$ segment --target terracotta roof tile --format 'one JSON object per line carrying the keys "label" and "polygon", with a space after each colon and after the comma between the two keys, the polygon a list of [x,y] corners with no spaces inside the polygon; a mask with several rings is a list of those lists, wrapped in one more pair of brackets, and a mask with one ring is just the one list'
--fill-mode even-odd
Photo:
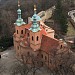
{"label": "terracotta roof tile", "polygon": [[43,35],[42,38],[41,46],[41,50],[42,50],[48,53],[50,50],[57,49],[58,45],[59,45],[59,41],[53,38],[51,38],[47,36]]}
{"label": "terracotta roof tile", "polygon": [[41,30],[41,35],[44,34],[42,35],[47,35],[46,31],[41,27],[43,26],[40,26]]}
{"label": "terracotta roof tile", "polygon": [[28,24],[24,27],[27,29],[29,29],[30,28],[32,24],[30,24],[32,23]]}

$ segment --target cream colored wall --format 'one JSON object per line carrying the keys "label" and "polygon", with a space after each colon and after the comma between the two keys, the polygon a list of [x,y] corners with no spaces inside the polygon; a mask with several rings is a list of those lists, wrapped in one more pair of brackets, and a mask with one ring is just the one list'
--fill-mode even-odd
{"label": "cream colored wall", "polygon": [[54,38],[54,32],[49,32],[49,34],[48,32],[46,36],[53,38]]}

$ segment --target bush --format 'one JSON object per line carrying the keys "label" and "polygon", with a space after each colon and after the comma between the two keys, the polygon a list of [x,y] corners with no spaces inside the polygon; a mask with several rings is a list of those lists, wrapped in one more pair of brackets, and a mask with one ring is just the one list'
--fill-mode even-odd
{"label": "bush", "polygon": [[0,49],[2,49],[2,51],[7,49],[7,48],[12,46],[13,44],[13,37],[2,36],[0,40]]}

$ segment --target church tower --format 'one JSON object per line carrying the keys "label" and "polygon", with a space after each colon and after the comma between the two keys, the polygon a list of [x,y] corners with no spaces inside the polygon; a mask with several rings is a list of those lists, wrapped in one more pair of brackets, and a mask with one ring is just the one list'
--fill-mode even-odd
{"label": "church tower", "polygon": [[39,49],[40,49],[41,43],[41,34],[40,36],[41,32],[40,34],[41,29],[40,26],[40,22],[41,18],[36,14],[36,6],[34,4],[34,15],[32,17],[32,24],[30,30],[29,28],[30,32],[30,47],[35,51]]}
{"label": "church tower", "polygon": [[19,44],[21,37],[22,39],[25,33],[25,28],[24,28],[26,23],[25,23],[21,17],[21,12],[20,5],[20,1],[18,0],[18,11],[17,9],[18,18],[14,24],[15,26],[15,32],[13,36],[14,42],[14,47],[16,51],[16,55],[19,56],[20,56],[20,46]]}
{"label": "church tower", "polygon": [[23,37],[25,33],[24,25],[26,24],[21,17],[21,12],[20,5],[20,1],[18,0],[18,11],[17,9],[18,19],[17,18],[16,23],[14,23],[15,25],[16,37],[19,38]]}

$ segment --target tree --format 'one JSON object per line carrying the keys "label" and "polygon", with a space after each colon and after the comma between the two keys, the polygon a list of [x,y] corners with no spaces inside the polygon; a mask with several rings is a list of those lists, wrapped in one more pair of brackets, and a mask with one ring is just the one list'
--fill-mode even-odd
{"label": "tree", "polygon": [[14,63],[11,67],[10,74],[13,75],[19,75],[17,74],[23,75],[27,75],[30,70],[29,69],[26,64],[25,64],[22,62],[18,60],[14,62]]}
{"label": "tree", "polygon": [[68,28],[67,21],[67,17],[65,13],[65,9],[64,11],[63,7],[61,3],[61,0],[56,0],[56,4],[57,2],[56,7],[54,14],[54,18],[56,22],[60,25],[60,30],[63,35],[65,35],[67,32],[67,26]]}
{"label": "tree", "polygon": [[11,37],[6,36],[2,36],[0,40],[0,49],[5,50],[9,47],[13,45],[13,38]]}
{"label": "tree", "polygon": [[[17,74],[24,75],[28,75],[28,73],[32,73],[32,75],[35,75],[38,69],[40,71],[41,66],[40,68],[39,63],[40,60],[35,57],[34,56],[33,54],[29,55],[29,54],[26,55],[22,55],[22,61],[21,61],[17,59],[18,60],[13,63],[16,63],[12,65],[11,68],[10,73],[11,71],[11,75],[19,75]],[[37,63],[38,63],[38,64],[37,65]]]}

